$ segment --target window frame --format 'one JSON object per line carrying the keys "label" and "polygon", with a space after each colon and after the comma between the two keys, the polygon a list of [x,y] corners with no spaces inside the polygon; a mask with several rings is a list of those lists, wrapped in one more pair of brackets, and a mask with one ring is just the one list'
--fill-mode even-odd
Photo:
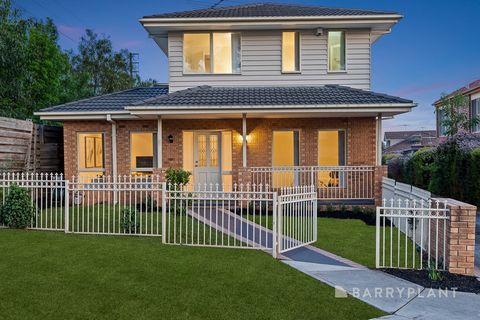
{"label": "window frame", "polygon": [[[301,52],[302,44],[301,33],[300,31],[290,30],[283,30],[281,33],[281,73],[284,74],[301,74],[302,72],[302,65],[301,56],[302,56]],[[283,61],[283,55],[284,51],[283,46],[283,34],[287,32],[292,32],[298,35],[298,70],[292,71],[288,71],[284,70]]]}
{"label": "window frame", "polygon": [[[130,173],[138,172],[141,173],[153,173],[153,170],[157,168],[158,150],[158,144],[156,149],[155,146],[157,142],[156,135],[158,134],[157,131],[153,131],[149,130],[147,131],[130,131],[129,134],[129,163]],[[151,133],[152,135],[152,139],[153,145],[152,143],[153,151],[153,167],[151,168],[133,168],[132,165],[132,135],[135,134],[145,134],[147,133]]]}
{"label": "window frame", "polygon": [[[105,145],[105,132],[99,131],[80,131],[78,132],[77,133],[77,166],[78,172],[84,172],[89,173],[87,172],[96,173],[104,173],[106,172]],[[100,134],[102,138],[102,168],[81,168],[80,165],[80,135],[87,135],[89,134],[93,134],[97,135]]]}
{"label": "window frame", "polygon": [[443,128],[442,121],[443,121],[442,117],[443,111],[439,108],[441,107],[437,107],[436,109],[437,129],[437,133],[439,137],[444,137],[446,136],[444,130],[441,129]]}
{"label": "window frame", "polygon": [[[327,31],[327,73],[347,73],[348,68],[347,57],[347,34],[346,30],[340,29],[332,29]],[[343,32],[344,36],[344,55],[345,53],[344,62],[344,69],[342,70],[331,70],[330,67],[330,60],[329,39],[329,33],[332,32]]]}
{"label": "window frame", "polygon": [[323,131],[334,131],[338,132],[342,131],[344,136],[344,146],[343,150],[344,154],[344,165],[337,165],[340,167],[348,166],[347,142],[347,129],[343,128],[327,128],[323,129],[317,129],[316,141],[317,153],[317,162],[316,160],[317,166],[322,166],[324,165],[320,165],[320,161],[319,156],[320,151],[318,137],[320,132]]}
{"label": "window frame", "polygon": [[[470,106],[470,119],[473,120],[473,117],[476,116],[480,118],[480,96],[474,99],[471,99]],[[472,127],[472,133],[476,133],[480,132],[480,124],[478,124]],[[473,109],[474,103],[476,108],[477,113],[475,114],[473,113]]]}
{"label": "window frame", "polygon": [[[242,68],[243,64],[243,39],[242,32],[220,31],[196,31],[192,32],[182,32],[182,74],[191,76],[200,75],[241,75],[243,70]],[[232,73],[216,73],[212,70],[214,70],[214,58],[213,37],[213,33],[224,33],[239,34],[240,38],[240,57],[239,55],[240,63],[240,68],[239,72],[234,72],[232,67]],[[190,72],[185,70],[185,34],[209,34],[210,43],[209,48],[210,46],[210,72]]]}

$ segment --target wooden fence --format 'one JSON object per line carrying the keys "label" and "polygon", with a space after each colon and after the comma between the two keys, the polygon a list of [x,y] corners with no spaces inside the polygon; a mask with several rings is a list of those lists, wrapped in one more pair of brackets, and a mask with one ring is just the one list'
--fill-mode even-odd
{"label": "wooden fence", "polygon": [[63,127],[39,125],[27,120],[22,120],[0,117],[0,171],[33,172],[63,172]]}

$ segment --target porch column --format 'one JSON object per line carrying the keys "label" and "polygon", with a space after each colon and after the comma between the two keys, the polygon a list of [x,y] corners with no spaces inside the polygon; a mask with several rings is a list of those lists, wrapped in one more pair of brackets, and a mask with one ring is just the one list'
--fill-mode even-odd
{"label": "porch column", "polygon": [[115,121],[113,120],[112,119],[110,114],[108,114],[107,117],[107,121],[111,123],[111,140],[112,164],[112,175],[114,179],[116,179],[117,173],[117,150],[116,125]]}
{"label": "porch column", "polygon": [[379,114],[377,118],[376,133],[376,141],[377,145],[376,150],[376,165],[378,166],[382,165],[382,114]]}
{"label": "porch column", "polygon": [[161,116],[158,116],[157,121],[157,168],[160,169],[162,168],[163,162],[163,156],[162,151],[163,147],[162,142],[163,131],[162,124],[162,120]]}
{"label": "porch column", "polygon": [[243,167],[246,168],[247,166],[247,143],[246,139],[247,135],[247,132],[246,113],[242,114],[242,151]]}

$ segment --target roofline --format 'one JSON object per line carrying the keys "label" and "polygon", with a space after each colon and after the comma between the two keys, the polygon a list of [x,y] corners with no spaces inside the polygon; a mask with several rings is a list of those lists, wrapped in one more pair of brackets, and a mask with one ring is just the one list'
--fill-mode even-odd
{"label": "roofline", "polygon": [[274,21],[307,20],[324,20],[328,21],[335,20],[365,20],[372,19],[377,20],[382,19],[399,20],[403,18],[403,15],[391,13],[393,14],[380,14],[358,15],[329,15],[319,16],[321,15],[313,16],[269,16],[247,17],[213,17],[191,18],[186,17],[180,18],[170,18],[152,17],[154,16],[140,18],[139,20],[142,24],[150,22],[217,22],[226,21],[230,22],[235,21],[243,21],[258,22],[259,20],[268,21]]}

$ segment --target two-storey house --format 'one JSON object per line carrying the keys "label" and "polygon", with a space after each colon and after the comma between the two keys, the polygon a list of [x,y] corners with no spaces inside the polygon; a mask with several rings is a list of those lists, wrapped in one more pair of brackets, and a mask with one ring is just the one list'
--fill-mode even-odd
{"label": "two-storey house", "polygon": [[412,101],[371,91],[371,46],[382,36],[389,33],[402,16],[392,12],[387,12],[280,4],[249,4],[238,6],[159,14],[144,17],[139,21],[169,60],[169,85],[134,89],[44,109],[37,114],[46,120],[60,120],[64,122],[65,174],[89,176],[104,175],[134,175],[163,174],[166,168],[182,168],[193,173],[191,182],[197,184],[269,184],[275,187],[299,184],[316,184],[321,199],[349,199],[371,201],[380,197],[380,181],[386,170],[381,165],[381,119],[410,111],[415,105]]}

